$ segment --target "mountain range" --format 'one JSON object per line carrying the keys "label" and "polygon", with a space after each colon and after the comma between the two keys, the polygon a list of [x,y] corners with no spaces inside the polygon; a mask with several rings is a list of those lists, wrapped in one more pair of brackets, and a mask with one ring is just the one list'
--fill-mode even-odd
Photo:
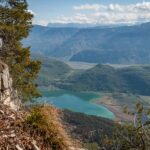
{"label": "mountain range", "polygon": [[26,47],[30,45],[33,52],[40,53],[47,56],[59,58],[67,60],[76,61],[90,62],[95,63],[100,63],[123,64],[150,64],[150,23],[144,23],[144,24],[129,26],[104,27],[89,27],[85,28],[71,27],[47,27],[39,26],[35,25],[30,33],[29,37],[23,41],[23,43]]}

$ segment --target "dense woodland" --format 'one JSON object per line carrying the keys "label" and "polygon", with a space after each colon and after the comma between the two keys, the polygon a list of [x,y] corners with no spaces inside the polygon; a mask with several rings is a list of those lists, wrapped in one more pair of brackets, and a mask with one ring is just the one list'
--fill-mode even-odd
{"label": "dense woodland", "polygon": [[20,96],[22,100],[28,100],[32,98],[32,97],[36,97],[40,95],[36,88],[36,84],[34,83],[34,79],[36,78],[40,68],[40,62],[31,60],[30,55],[30,47],[23,47],[22,42],[20,41],[28,36],[30,30],[32,26],[32,20],[33,16],[32,14],[28,12],[28,6],[26,0],[1,0],[0,3],[0,36],[3,42],[3,45],[0,51],[0,57],[4,62],[8,64],[10,69],[11,74],[12,78],[13,76],[14,88],[18,90],[19,96]]}

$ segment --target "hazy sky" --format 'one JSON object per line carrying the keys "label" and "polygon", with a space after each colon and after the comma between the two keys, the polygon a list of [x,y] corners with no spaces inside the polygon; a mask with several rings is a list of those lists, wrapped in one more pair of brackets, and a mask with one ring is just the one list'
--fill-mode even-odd
{"label": "hazy sky", "polygon": [[46,25],[50,22],[65,23],[85,23],[96,24],[94,23],[103,24],[116,24],[125,23],[132,24],[136,22],[145,22],[150,21],[150,0],[144,0],[146,1],[140,0],[27,0],[29,5],[29,10],[35,14],[34,23],[35,24]]}

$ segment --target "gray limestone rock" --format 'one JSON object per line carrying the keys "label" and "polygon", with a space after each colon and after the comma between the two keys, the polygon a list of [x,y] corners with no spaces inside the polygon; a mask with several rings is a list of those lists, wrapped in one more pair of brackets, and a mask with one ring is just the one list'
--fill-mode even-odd
{"label": "gray limestone rock", "polygon": [[18,97],[17,95],[17,91],[13,89],[12,82],[12,78],[11,78],[9,73],[9,69],[7,65],[1,61],[0,62],[0,103],[2,103],[11,107],[12,109],[17,110],[18,110],[21,104],[21,102]]}

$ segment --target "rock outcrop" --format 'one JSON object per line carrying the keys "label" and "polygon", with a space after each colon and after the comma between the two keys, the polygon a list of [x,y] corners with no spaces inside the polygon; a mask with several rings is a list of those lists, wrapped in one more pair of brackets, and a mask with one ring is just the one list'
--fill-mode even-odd
{"label": "rock outcrop", "polygon": [[0,103],[11,107],[12,109],[17,110],[19,109],[21,103],[17,95],[17,91],[12,88],[12,78],[11,78],[9,73],[9,69],[7,65],[1,61],[0,62]]}
{"label": "rock outcrop", "polygon": [[[37,147],[37,142],[28,132],[27,133],[28,129],[25,125],[25,119],[28,113],[25,111],[21,110],[17,111],[10,109],[11,108],[5,105],[1,104],[0,105],[0,150],[37,150],[42,150]],[[30,130],[29,131],[30,133]]]}

